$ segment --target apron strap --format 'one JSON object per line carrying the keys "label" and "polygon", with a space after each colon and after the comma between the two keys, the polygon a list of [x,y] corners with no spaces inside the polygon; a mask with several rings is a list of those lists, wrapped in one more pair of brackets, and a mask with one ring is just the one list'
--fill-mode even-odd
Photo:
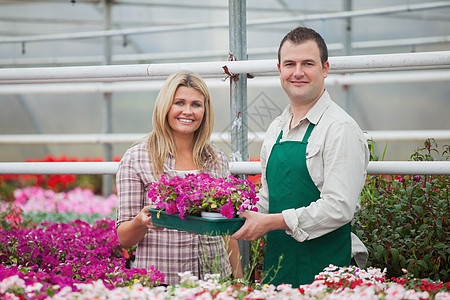
{"label": "apron strap", "polygon": [[306,132],[303,137],[302,143],[307,143],[307,142],[312,131],[315,125],[316,124],[310,123],[308,127]]}
{"label": "apron strap", "polygon": [[277,145],[279,143],[281,138],[283,134],[283,131],[281,130],[277,138],[276,143]]}
{"label": "apron strap", "polygon": [[[311,133],[314,128],[315,124],[311,123],[310,123],[303,137],[302,142],[303,143],[307,143],[308,140]],[[276,141],[277,145],[279,143],[281,138],[282,138],[283,132],[281,129]]]}

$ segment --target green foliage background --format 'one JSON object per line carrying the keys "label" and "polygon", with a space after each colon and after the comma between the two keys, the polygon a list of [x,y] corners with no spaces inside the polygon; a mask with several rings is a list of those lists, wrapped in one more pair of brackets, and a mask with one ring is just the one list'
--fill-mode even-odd
{"label": "green foliage background", "polygon": [[[450,281],[450,242],[449,233],[450,229],[449,216],[450,207],[449,202],[449,176],[412,175],[404,176],[379,176],[373,175],[368,177],[361,198],[361,209],[356,218],[353,228],[355,234],[361,239],[368,249],[369,253],[369,259],[366,267],[387,268],[387,278],[404,276],[404,270],[418,278],[428,278],[445,282]],[[425,141],[423,148],[418,148],[411,156],[411,160],[418,161],[449,160],[449,146],[445,145],[440,153],[437,144],[434,140],[430,139]],[[372,143],[372,160],[379,160],[378,156],[374,153]]]}

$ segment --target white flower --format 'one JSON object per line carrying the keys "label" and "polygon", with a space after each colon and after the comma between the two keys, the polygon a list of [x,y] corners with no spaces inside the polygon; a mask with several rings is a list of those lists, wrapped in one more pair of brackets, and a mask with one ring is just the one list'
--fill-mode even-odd
{"label": "white flower", "polygon": [[178,274],[180,277],[180,284],[191,284],[196,282],[197,280],[198,282],[198,277],[191,274],[191,271],[185,271],[187,272],[178,273]]}
{"label": "white flower", "polygon": [[18,275],[14,275],[4,279],[0,282],[0,293],[6,293],[7,290],[11,288],[17,287],[18,288],[25,288],[26,286],[24,280],[22,280]]}
{"label": "white flower", "polygon": [[218,282],[220,279],[221,275],[219,274],[205,274],[204,279],[205,277],[205,281],[207,281]]}

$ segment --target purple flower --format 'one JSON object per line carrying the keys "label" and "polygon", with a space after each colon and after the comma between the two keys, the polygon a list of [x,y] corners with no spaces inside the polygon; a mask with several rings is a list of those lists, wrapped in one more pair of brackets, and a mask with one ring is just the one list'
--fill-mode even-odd
{"label": "purple flower", "polygon": [[138,278],[150,284],[156,285],[164,281],[164,275],[152,268],[147,270],[141,269],[125,269],[126,261],[122,254],[124,249],[119,245],[114,219],[98,220],[94,226],[77,219],[69,224],[44,222],[40,228],[32,229],[28,228],[4,231],[0,236],[0,250],[2,262],[0,266],[0,281],[10,276],[17,275],[29,285],[38,282],[43,284],[40,292],[45,293],[55,288],[60,289],[67,287],[76,290],[75,284],[93,282],[99,279],[103,280],[106,286],[110,288],[126,285]]}

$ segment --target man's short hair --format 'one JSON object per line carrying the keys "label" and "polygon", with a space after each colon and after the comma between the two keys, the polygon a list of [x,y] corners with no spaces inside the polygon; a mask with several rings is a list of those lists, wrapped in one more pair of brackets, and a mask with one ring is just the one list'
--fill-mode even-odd
{"label": "man's short hair", "polygon": [[282,40],[279,47],[278,52],[278,63],[280,63],[280,51],[283,45],[287,41],[289,41],[296,45],[301,44],[305,42],[310,40],[314,40],[318,46],[320,54],[322,67],[328,59],[328,50],[325,42],[321,35],[317,33],[317,32],[310,28],[300,26],[290,31]]}

